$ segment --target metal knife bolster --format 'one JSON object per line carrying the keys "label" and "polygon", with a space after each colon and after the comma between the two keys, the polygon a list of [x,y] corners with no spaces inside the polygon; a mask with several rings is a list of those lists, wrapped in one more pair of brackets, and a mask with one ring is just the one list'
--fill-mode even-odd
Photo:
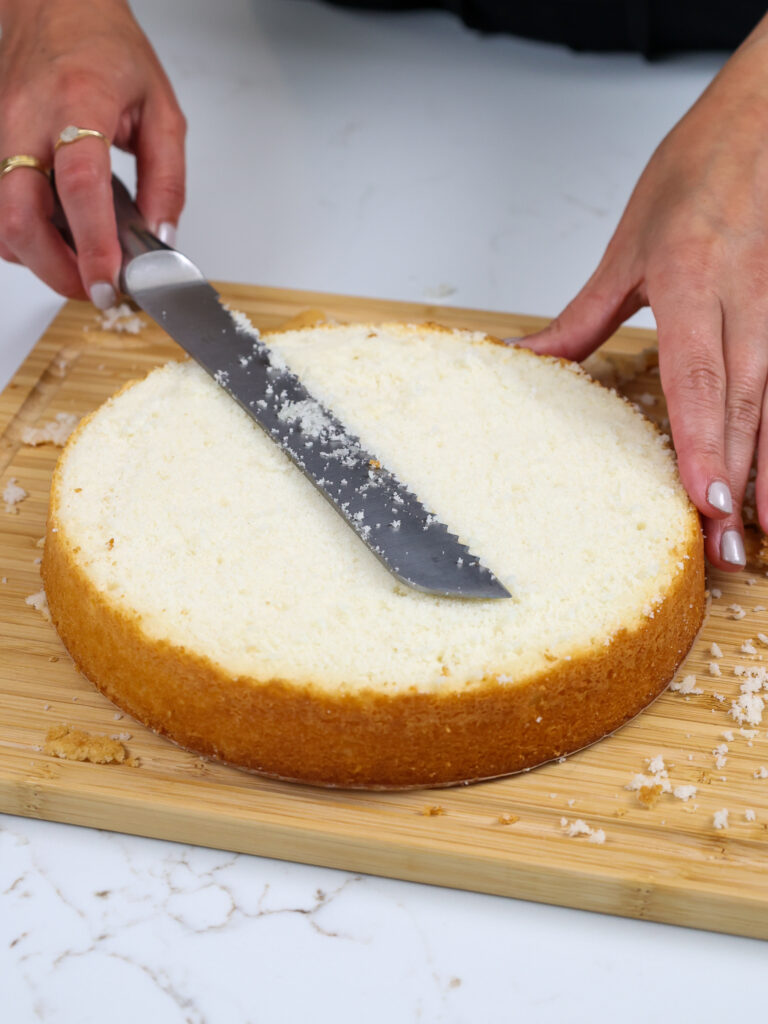
{"label": "metal knife bolster", "polygon": [[123,289],[145,312],[164,328],[273,439],[340,513],[367,546],[400,580],[417,589],[446,596],[474,598],[505,598],[511,595],[465,546],[343,426],[337,418],[308,392],[296,375],[261,340],[252,326],[237,322],[198,268],[186,257],[162,243],[149,232],[126,192],[120,199],[115,189],[120,239],[126,256],[122,276]]}

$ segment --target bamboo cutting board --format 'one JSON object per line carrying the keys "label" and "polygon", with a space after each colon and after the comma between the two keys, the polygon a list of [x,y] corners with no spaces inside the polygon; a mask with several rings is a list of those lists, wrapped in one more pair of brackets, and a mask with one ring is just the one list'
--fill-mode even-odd
{"label": "bamboo cutting board", "polygon": [[[701,694],[664,693],[648,710],[612,736],[570,758],[507,779],[437,791],[373,793],[322,790],[272,781],[189,754],[123,716],[76,671],[51,624],[24,599],[40,591],[38,539],[43,537],[50,477],[60,449],[22,443],[23,428],[46,423],[60,413],[86,414],[129,380],[181,351],[153,324],[134,336],[101,330],[90,306],[67,304],[0,397],[0,491],[12,477],[30,494],[12,513],[0,509],[0,811],[358,871],[768,939],[768,782],[759,772],[768,762],[768,715],[754,736],[741,734],[728,709],[739,693],[738,665],[759,665],[768,648],[757,637],[768,630],[768,581],[761,569],[734,577],[714,572],[712,605],[708,621],[678,678],[695,672]],[[341,320],[431,320],[511,337],[528,333],[543,323],[536,318],[223,284],[220,289],[229,304],[248,313],[259,327],[275,326],[313,307]],[[623,330],[609,343],[603,368],[631,378],[622,388],[658,421],[665,417],[657,370],[635,357],[654,342],[650,332]],[[57,759],[42,752],[48,728],[63,723],[100,735],[131,734],[124,742],[138,765],[102,765]],[[697,785],[697,795],[686,803],[666,793],[650,808],[625,786],[660,754],[673,785]],[[602,845],[567,830],[577,818],[606,834]],[[722,648],[721,677],[708,674],[713,640]],[[714,812],[728,809],[728,829],[714,828]],[[713,752],[721,742],[729,746],[719,766]],[[740,651],[750,639],[756,654]]]}

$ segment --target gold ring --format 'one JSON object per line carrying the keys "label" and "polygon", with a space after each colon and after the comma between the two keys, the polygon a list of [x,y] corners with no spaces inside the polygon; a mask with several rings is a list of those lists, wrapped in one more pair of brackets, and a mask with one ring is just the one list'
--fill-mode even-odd
{"label": "gold ring", "polygon": [[43,165],[42,162],[35,157],[27,154],[20,154],[3,159],[0,163],[0,179],[13,170],[21,167],[33,169],[43,174],[50,179],[50,170]]}
{"label": "gold ring", "polygon": [[69,125],[60,132],[54,146],[54,151],[58,151],[61,146],[70,144],[85,138],[92,137],[101,139],[106,143],[107,147],[111,147],[111,141],[106,135],[99,131],[94,129],[81,128],[74,125]]}

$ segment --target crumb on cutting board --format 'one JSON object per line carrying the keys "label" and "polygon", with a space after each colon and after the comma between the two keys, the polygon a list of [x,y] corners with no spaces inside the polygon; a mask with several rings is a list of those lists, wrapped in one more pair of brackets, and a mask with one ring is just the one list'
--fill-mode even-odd
{"label": "crumb on cutting board", "polygon": [[648,808],[652,808],[658,803],[663,791],[661,784],[642,785],[638,788],[637,793],[638,801],[644,806]]}
{"label": "crumb on cutting board", "polygon": [[703,690],[696,685],[697,679],[693,673],[685,676],[682,680],[678,680],[671,683],[669,689],[674,692],[678,692],[683,695],[696,694],[702,694]]}
{"label": "crumb on cutting board", "polygon": [[97,319],[101,329],[106,330],[136,335],[147,325],[126,302],[121,304],[111,307],[98,315]]}
{"label": "crumb on cutting board", "polygon": [[677,785],[673,791],[673,797],[686,802],[697,795],[697,788],[694,784]]}
{"label": "crumb on cutting board", "polygon": [[421,809],[419,813],[423,816],[439,816],[445,814],[444,808],[440,805],[428,805]]}
{"label": "crumb on cutting board", "polygon": [[730,826],[728,822],[729,814],[728,809],[722,809],[715,812],[713,816],[713,825],[715,829],[726,829]]}
{"label": "crumb on cutting board", "polygon": [[19,485],[16,477],[11,477],[6,484],[2,494],[2,499],[5,503],[5,512],[11,514],[18,514],[19,510],[18,506],[24,499],[28,497],[28,493],[23,487]]}
{"label": "crumb on cutting board", "polygon": [[103,735],[95,735],[63,724],[51,727],[46,735],[44,752],[65,760],[84,761],[100,764],[124,763],[130,766],[138,766],[138,759],[130,756],[124,745],[119,741]]}
{"label": "crumb on cutting board", "polygon": [[52,622],[48,604],[47,597],[43,588],[41,590],[25,598],[25,603],[39,612],[47,622]]}
{"label": "crumb on cutting board", "polygon": [[603,829],[594,829],[582,819],[577,819],[569,823],[568,818],[562,817],[560,820],[560,825],[569,837],[587,836],[589,842],[600,844],[606,843],[606,835]]}
{"label": "crumb on cutting board", "polygon": [[79,422],[79,417],[71,413],[59,412],[54,419],[37,427],[27,427],[22,430],[21,439],[24,444],[36,446],[48,443],[58,446],[63,446]]}
{"label": "crumb on cutting board", "polygon": [[520,820],[520,816],[515,814],[507,813],[503,813],[499,815],[497,820],[499,824],[506,825],[514,824]]}

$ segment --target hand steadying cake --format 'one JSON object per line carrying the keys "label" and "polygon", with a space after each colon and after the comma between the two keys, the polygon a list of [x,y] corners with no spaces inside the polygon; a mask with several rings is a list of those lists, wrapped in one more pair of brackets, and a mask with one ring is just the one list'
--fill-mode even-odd
{"label": "hand steadying cake", "polygon": [[[705,521],[707,555],[714,565],[735,571],[745,564],[740,511],[750,465],[758,450],[756,501],[761,527],[768,533],[768,428],[761,428],[768,377],[768,212],[768,17],[764,17],[705,92],[652,155],[599,266],[582,291],[546,331],[527,341],[536,351],[583,359],[642,305],[651,305],[658,324],[661,374],[683,482]],[[109,183],[108,142],[136,154],[138,165],[138,206],[163,240],[172,241],[184,198],[184,119],[167,78],[125,0],[0,0],[0,160],[0,257],[25,264],[62,295],[90,298],[98,307],[113,305],[120,261]],[[76,258],[51,226],[52,195],[44,172],[51,167],[79,251]]]}

